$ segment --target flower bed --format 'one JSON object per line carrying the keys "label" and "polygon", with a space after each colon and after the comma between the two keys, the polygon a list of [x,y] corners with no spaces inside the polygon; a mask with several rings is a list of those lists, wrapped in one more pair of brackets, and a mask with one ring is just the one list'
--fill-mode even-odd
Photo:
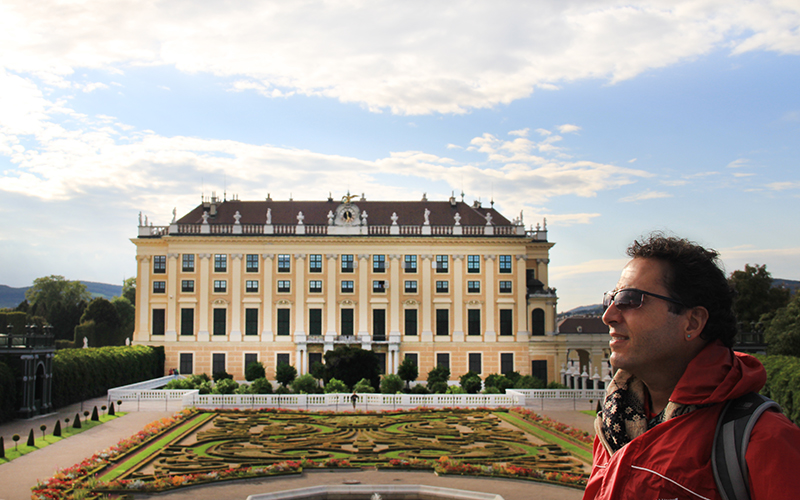
{"label": "flower bed", "polygon": [[513,408],[510,412],[531,423],[562,435],[564,438],[572,440],[580,444],[592,446],[594,438],[590,433],[575,428],[543,416],[524,408]]}

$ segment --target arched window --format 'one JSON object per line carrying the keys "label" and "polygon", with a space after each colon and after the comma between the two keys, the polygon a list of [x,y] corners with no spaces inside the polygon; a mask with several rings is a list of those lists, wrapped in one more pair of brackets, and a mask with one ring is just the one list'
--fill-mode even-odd
{"label": "arched window", "polygon": [[542,309],[538,308],[532,311],[531,322],[531,332],[533,336],[541,336],[545,335],[545,313]]}

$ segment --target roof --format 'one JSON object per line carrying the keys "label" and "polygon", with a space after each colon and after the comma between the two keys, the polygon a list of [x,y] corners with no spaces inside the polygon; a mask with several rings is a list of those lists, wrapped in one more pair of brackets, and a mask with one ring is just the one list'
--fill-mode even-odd
{"label": "roof", "polygon": [[564,319],[557,325],[557,329],[560,334],[609,334],[609,327],[604,323],[601,317],[576,316],[578,317],[569,317]]}

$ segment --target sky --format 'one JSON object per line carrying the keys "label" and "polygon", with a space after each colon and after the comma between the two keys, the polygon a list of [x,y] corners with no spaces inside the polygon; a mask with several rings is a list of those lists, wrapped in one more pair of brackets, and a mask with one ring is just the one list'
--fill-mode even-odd
{"label": "sky", "polygon": [[592,1],[334,1],[2,1],[0,9],[0,285],[30,286],[34,278],[55,274],[71,279],[119,284],[136,273],[135,246],[139,211],[157,225],[168,225],[174,208],[183,215],[212,193],[247,200],[323,200],[353,192],[372,200],[447,200],[451,195],[490,204],[511,220],[522,212],[526,226],[546,223],[551,243],[549,286],[557,288],[559,312],[600,302],[604,291],[615,287],[630,242],[653,231],[664,231],[718,250],[728,274],[749,264],[765,264],[775,278],[800,279],[800,5],[796,0]]}

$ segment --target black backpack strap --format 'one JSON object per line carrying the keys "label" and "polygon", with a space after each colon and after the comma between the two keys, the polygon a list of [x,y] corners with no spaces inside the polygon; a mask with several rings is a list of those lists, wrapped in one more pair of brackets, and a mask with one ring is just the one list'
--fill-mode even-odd
{"label": "black backpack strap", "polygon": [[777,403],[755,392],[751,392],[725,404],[717,424],[713,443],[711,459],[714,476],[720,494],[724,500],[749,500],[748,468],[745,457],[750,436],[752,430],[761,415],[766,411],[773,408],[780,412],[781,408]]}

